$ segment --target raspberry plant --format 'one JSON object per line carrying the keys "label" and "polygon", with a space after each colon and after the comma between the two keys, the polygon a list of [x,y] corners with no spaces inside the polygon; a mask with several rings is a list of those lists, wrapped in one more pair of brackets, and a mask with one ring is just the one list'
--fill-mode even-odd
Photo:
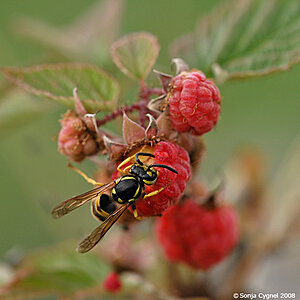
{"label": "raspberry plant", "polygon": [[[300,31],[299,22],[300,6],[297,1],[283,2],[274,0],[261,2],[248,0],[241,3],[235,0],[220,6],[217,10],[201,20],[194,32],[177,39],[171,46],[173,72],[169,67],[169,62],[164,62],[171,75],[154,69],[160,48],[157,38],[150,33],[142,32],[129,34],[115,41],[110,40],[112,35],[116,40],[116,33],[104,37],[110,46],[105,48],[100,68],[90,63],[74,63],[42,64],[27,68],[15,67],[1,69],[4,76],[20,88],[34,95],[46,97],[68,108],[60,120],[61,128],[57,138],[58,150],[68,161],[80,163],[90,160],[98,169],[94,180],[106,183],[114,181],[128,171],[128,166],[134,163],[134,154],[144,152],[155,156],[142,159],[142,163],[166,165],[176,170],[178,174],[165,169],[158,169],[158,180],[153,184],[145,187],[146,194],[160,190],[160,192],[148,198],[141,197],[136,203],[139,221],[134,218],[129,208],[118,222],[126,229],[120,233],[110,232],[92,254],[87,254],[84,258],[68,249],[52,251],[28,258],[29,264],[22,264],[0,291],[6,297],[25,296],[54,294],[63,299],[84,299],[101,297],[107,293],[118,293],[120,298],[137,293],[140,298],[148,293],[156,299],[186,299],[191,296],[219,299],[229,299],[233,292],[246,286],[245,276],[239,276],[241,268],[249,258],[259,259],[273,250],[284,238],[284,234],[289,226],[285,222],[274,239],[270,234],[274,228],[274,221],[267,224],[262,235],[258,234],[258,227],[264,224],[258,210],[263,216],[266,208],[257,203],[266,199],[260,163],[247,156],[239,156],[238,184],[247,190],[248,200],[235,211],[234,198],[244,198],[238,192],[228,193],[226,198],[222,188],[212,191],[200,176],[205,152],[205,135],[209,132],[213,134],[221,115],[221,107],[226,104],[226,99],[222,99],[221,86],[229,80],[269,74],[274,71],[283,71],[299,60],[299,45],[296,38],[284,47],[279,42]],[[48,41],[48,45],[77,59],[92,56],[94,49],[69,41],[54,34],[54,38]],[[25,112],[44,109],[29,102],[22,108]],[[144,224],[150,224],[151,231],[145,239],[140,231]],[[206,284],[208,280],[219,282],[223,282],[218,289]],[[106,0],[100,10],[111,10],[116,14]],[[246,26],[249,20],[256,20],[257,24],[251,28]],[[19,116],[18,104],[11,117]],[[30,32],[31,37],[42,39],[37,30],[35,35]],[[246,177],[246,181],[239,181],[241,172]],[[198,278],[200,272],[206,275],[205,279]],[[89,45],[94,46],[95,40],[90,38]],[[221,263],[221,271],[213,273]],[[185,273],[192,279],[186,282]],[[235,248],[239,250],[239,257],[234,252]],[[247,265],[249,273],[254,267]],[[119,70],[112,68],[113,61]],[[252,221],[258,217],[258,225]],[[131,157],[127,164],[121,164]],[[168,292],[162,291],[171,286]],[[9,92],[15,97],[16,92]],[[130,95],[131,101],[125,100]],[[158,78],[155,82],[153,74]]]}

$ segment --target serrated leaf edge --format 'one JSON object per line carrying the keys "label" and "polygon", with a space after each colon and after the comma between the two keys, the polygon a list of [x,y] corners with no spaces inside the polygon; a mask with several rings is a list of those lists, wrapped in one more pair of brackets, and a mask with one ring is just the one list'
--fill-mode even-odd
{"label": "serrated leaf edge", "polygon": [[28,84],[23,82],[22,79],[18,79],[13,75],[11,71],[16,72],[20,71],[28,74],[45,70],[61,70],[64,68],[74,68],[79,70],[86,69],[90,69],[100,73],[108,78],[115,84],[116,88],[116,94],[115,98],[109,101],[111,103],[106,103],[106,101],[98,101],[94,99],[84,99],[83,102],[87,104],[90,103],[95,104],[99,106],[103,109],[109,109],[116,104],[118,98],[120,93],[119,83],[108,73],[94,65],[82,63],[58,63],[56,64],[43,64],[37,65],[30,67],[5,67],[0,69],[5,77],[16,85],[33,94],[46,97],[55,100],[74,100],[74,97],[72,95],[68,96],[58,96],[53,94],[53,93],[35,88]]}

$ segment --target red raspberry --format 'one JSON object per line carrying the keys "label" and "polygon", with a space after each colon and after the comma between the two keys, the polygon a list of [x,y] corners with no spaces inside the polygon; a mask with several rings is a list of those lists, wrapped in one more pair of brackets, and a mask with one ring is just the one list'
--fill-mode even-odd
{"label": "red raspberry", "polygon": [[227,256],[236,244],[238,240],[237,216],[234,209],[230,206],[222,206],[211,209],[199,205],[190,198],[182,204],[176,205],[168,209],[158,221],[156,228],[156,233],[166,255],[170,261],[177,262],[183,262],[194,268],[206,270],[212,266],[219,262]]}
{"label": "red raspberry", "polygon": [[[139,200],[136,205],[139,216],[150,216],[159,215],[170,206],[178,202],[179,199],[182,195],[186,187],[187,182],[191,176],[191,170],[189,157],[186,150],[176,144],[169,142],[163,141],[158,143],[152,148],[147,148],[147,151],[143,150],[145,152],[153,153],[156,157],[149,160],[146,164],[165,164],[175,169],[179,173],[177,174],[163,168],[157,168],[159,175],[155,184],[149,186],[145,186],[145,193],[147,194],[163,187],[167,187],[158,194],[151,197]],[[118,174],[114,172],[113,179],[115,179]]]}
{"label": "red raspberry", "polygon": [[98,150],[98,146],[96,141],[96,137],[95,133],[90,130],[87,126],[83,119],[79,117],[76,113],[70,111],[63,115],[61,122],[62,128],[59,134],[58,139],[59,152],[67,156],[71,160],[79,162],[83,160],[85,156],[92,155],[96,154]]}
{"label": "red raspberry", "polygon": [[174,129],[179,132],[189,132],[195,135],[201,135],[212,130],[215,126],[217,124],[220,112],[220,105],[221,99],[219,90],[213,82],[206,79],[205,75],[200,71],[195,71],[191,72],[183,72],[172,79],[170,91],[167,97],[169,104],[170,118]]}
{"label": "red raspberry", "polygon": [[103,286],[106,291],[115,293],[119,292],[122,286],[118,273],[114,272],[112,272],[108,274],[103,283]]}
{"label": "red raspberry", "polygon": [[155,155],[154,162],[157,164],[163,164],[168,165],[175,169],[178,173],[178,175],[164,168],[156,168],[159,172],[159,176],[155,184],[150,186],[146,186],[145,191],[147,193],[157,190],[165,186],[168,186],[158,194],[149,198],[143,199],[137,203],[137,209],[139,214],[144,216],[159,215],[170,206],[178,202],[179,199],[182,195],[186,187],[187,182],[191,176],[190,162],[188,154],[185,149],[182,148],[176,144],[169,142],[161,142],[157,144],[156,143],[153,154]]}

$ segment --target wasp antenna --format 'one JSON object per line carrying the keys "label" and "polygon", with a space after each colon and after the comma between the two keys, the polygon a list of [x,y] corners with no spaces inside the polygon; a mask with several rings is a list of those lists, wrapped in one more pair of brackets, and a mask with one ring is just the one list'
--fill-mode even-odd
{"label": "wasp antenna", "polygon": [[152,167],[159,167],[167,169],[173,172],[174,173],[178,174],[178,172],[176,170],[169,166],[161,164],[153,164],[149,166],[149,168]]}
{"label": "wasp antenna", "polygon": [[141,165],[142,165],[144,164],[140,161],[139,156],[146,156],[155,158],[156,157],[152,154],[150,153],[138,152],[140,153],[136,153],[135,158],[138,164],[139,163]]}

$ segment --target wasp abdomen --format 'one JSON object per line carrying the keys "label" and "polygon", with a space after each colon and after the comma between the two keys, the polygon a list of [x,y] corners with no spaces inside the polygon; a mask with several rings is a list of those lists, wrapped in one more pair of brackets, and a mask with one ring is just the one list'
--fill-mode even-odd
{"label": "wasp abdomen", "polygon": [[115,201],[122,204],[128,202],[138,199],[141,195],[144,187],[142,183],[134,176],[130,175],[126,175],[118,179],[115,186],[112,190],[112,196]]}
{"label": "wasp abdomen", "polygon": [[110,196],[106,194],[103,194],[99,197],[98,197],[92,201],[91,207],[92,213],[95,217],[101,221],[104,221],[108,216],[116,211],[117,207],[116,205]]}

